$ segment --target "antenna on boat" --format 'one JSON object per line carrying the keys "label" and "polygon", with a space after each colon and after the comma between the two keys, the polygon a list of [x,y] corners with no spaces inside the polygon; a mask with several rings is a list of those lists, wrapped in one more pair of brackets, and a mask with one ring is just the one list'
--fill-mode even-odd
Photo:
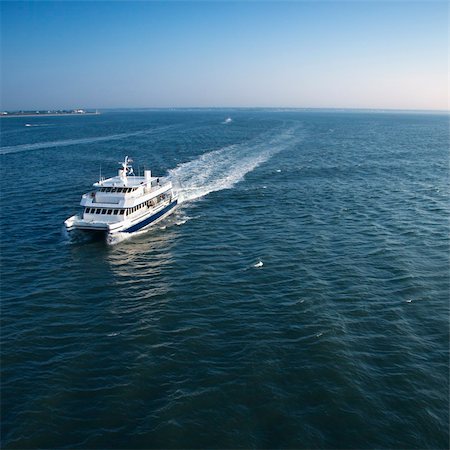
{"label": "antenna on boat", "polygon": [[102,181],[102,166],[100,162],[99,175],[99,181]]}
{"label": "antenna on boat", "polygon": [[119,163],[122,167],[119,171],[119,176],[126,179],[127,175],[134,175],[134,171],[131,165],[132,164],[128,165],[134,161],[126,155],[125,158],[124,162],[119,162]]}

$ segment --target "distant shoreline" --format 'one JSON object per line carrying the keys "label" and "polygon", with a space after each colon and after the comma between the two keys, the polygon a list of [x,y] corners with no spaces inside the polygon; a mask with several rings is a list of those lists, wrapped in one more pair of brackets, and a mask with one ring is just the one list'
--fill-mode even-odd
{"label": "distant shoreline", "polygon": [[96,115],[100,115],[100,113],[98,112],[86,112],[84,113],[45,113],[35,114],[37,113],[32,114],[20,113],[2,114],[1,113],[0,118],[25,117],[45,117],[66,116],[79,116]]}

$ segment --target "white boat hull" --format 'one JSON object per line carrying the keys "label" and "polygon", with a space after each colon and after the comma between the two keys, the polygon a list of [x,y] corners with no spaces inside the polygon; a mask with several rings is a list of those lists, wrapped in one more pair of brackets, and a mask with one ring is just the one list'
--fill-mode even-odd
{"label": "white boat hull", "polygon": [[142,230],[152,226],[173,213],[177,205],[177,201],[176,199],[170,203],[165,205],[161,205],[161,207],[152,211],[145,215],[132,220],[127,220],[109,223],[95,220],[86,220],[76,215],[70,217],[64,222],[66,229],[69,233],[76,230],[95,233],[98,232],[104,233],[107,237],[119,233],[127,233],[131,234]]}

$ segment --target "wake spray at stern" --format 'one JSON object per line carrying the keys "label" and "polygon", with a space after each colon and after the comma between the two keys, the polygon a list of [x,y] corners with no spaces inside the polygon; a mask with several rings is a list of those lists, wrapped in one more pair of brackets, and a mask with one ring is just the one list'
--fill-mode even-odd
{"label": "wake spray at stern", "polygon": [[231,188],[247,174],[279,152],[292,146],[301,140],[302,136],[299,132],[299,125],[294,126],[285,126],[261,135],[256,138],[244,143],[232,145],[213,151],[204,154],[195,160],[184,163],[169,171],[169,175],[178,194],[180,203],[200,198],[212,192]]}

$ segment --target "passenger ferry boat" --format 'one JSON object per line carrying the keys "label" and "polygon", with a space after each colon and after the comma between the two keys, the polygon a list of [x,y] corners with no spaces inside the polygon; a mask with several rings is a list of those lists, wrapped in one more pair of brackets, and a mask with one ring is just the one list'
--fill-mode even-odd
{"label": "passenger ferry boat", "polygon": [[172,182],[152,176],[150,170],[144,170],[144,176],[135,176],[131,165],[132,161],[127,156],[119,169],[117,176],[106,179],[101,179],[93,185],[97,190],[82,195],[80,205],[85,208],[80,215],[75,215],[69,218],[64,223],[68,232],[76,230],[104,233],[108,242],[111,242],[111,237],[118,233],[133,233],[150,226],[161,220],[173,212],[177,204],[177,198],[173,191]]}

